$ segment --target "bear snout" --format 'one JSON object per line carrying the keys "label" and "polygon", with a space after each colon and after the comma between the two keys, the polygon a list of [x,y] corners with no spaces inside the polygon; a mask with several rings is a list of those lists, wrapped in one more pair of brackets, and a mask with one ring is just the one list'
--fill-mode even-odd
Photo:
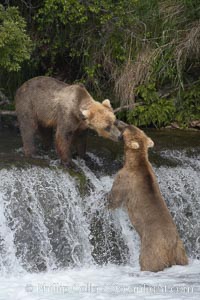
{"label": "bear snout", "polygon": [[111,128],[111,129],[109,133],[110,138],[114,141],[117,142],[121,140],[122,138],[122,134],[117,127],[113,125]]}
{"label": "bear snout", "polygon": [[97,130],[98,134],[103,137],[106,138],[110,139],[115,142],[118,142],[121,138],[121,133],[116,126],[112,125],[109,130],[108,132],[107,128],[105,131],[105,129]]}

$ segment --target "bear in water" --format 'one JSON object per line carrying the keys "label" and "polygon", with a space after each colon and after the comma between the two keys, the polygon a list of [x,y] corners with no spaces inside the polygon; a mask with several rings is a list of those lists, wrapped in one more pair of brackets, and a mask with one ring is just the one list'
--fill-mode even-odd
{"label": "bear in water", "polygon": [[119,128],[123,129],[123,134],[125,158],[125,162],[123,168],[117,174],[113,184],[111,192],[108,196],[109,208],[113,209],[123,205],[126,207],[131,221],[139,235],[141,240],[140,265],[142,271],[160,271],[167,267],[174,265],[184,265],[188,264],[188,259],[185,252],[184,246],[178,234],[176,226],[161,194],[157,180],[151,165],[148,159],[148,148],[153,147],[154,143],[143,131],[134,126],[129,126],[119,121]]}

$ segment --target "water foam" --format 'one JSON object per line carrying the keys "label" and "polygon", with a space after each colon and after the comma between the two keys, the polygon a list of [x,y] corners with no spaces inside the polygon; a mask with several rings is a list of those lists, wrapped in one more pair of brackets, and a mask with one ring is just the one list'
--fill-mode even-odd
{"label": "water foam", "polygon": [[[0,171],[0,272],[12,274],[13,270],[22,272],[22,270],[31,271],[50,271],[70,267],[79,267],[109,264],[123,264],[139,268],[138,261],[140,244],[138,236],[130,223],[126,212],[121,209],[109,212],[106,206],[106,195],[111,189],[114,176],[99,175],[97,171],[92,171],[83,160],[73,161],[84,175],[87,186],[85,193],[80,193],[79,186],[79,180],[58,167],[52,161],[51,168],[32,167],[3,169]],[[199,259],[200,251],[200,223],[198,214],[200,210],[199,197],[200,193],[199,172],[197,158],[187,157],[187,153],[162,152],[163,155],[180,160],[182,165],[175,167],[165,167],[155,168],[161,191],[173,216],[190,257]],[[97,162],[96,158],[90,155]]]}

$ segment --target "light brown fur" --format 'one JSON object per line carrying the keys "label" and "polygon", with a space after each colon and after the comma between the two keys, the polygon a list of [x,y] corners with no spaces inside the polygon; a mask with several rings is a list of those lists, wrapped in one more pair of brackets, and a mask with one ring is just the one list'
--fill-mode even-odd
{"label": "light brown fur", "polygon": [[79,142],[78,150],[80,155],[85,155],[86,142],[83,135],[87,128],[94,129],[99,135],[116,141],[120,138],[121,134],[114,124],[116,119],[111,106],[109,100],[105,100],[101,103],[95,101],[83,86],[78,84],[68,85],[51,77],[40,76],[29,80],[22,85],[17,91],[15,99],[17,116],[19,121],[21,134],[22,136],[25,155],[30,156],[35,153],[35,145],[34,140],[35,134],[38,130],[40,134],[45,140],[47,132],[42,129],[56,128],[56,146],[58,154],[63,162],[68,163],[71,161],[71,145],[81,137],[82,148]]}
{"label": "light brown fur", "polygon": [[177,230],[170,213],[162,196],[153,170],[148,158],[148,148],[153,146],[152,140],[146,136],[144,132],[133,126],[127,126],[123,132],[125,159],[125,163],[122,169],[118,172],[114,181],[113,186],[108,198],[109,202],[109,208],[117,208],[123,204],[127,209],[131,221],[136,230],[139,234],[141,241],[140,265],[142,271],[160,271],[167,267],[174,265],[187,265],[188,261],[183,244],[179,237]]}

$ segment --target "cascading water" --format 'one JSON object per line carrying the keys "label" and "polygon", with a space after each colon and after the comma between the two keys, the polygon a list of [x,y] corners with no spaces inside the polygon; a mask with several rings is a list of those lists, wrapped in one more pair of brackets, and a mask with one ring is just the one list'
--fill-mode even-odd
{"label": "cascading water", "polygon": [[[103,160],[88,152],[88,156],[101,171],[90,169],[84,161],[78,160],[74,162],[81,172],[81,176],[72,176],[67,172],[52,163],[52,167],[45,168],[34,166],[4,168],[0,170],[0,273],[3,278],[8,275],[27,274],[34,272],[45,271],[49,274],[61,270],[83,269],[84,275],[95,267],[109,265],[118,265],[118,271],[111,268],[114,277],[115,272],[121,272],[120,266],[125,266],[134,270],[139,270],[138,260],[140,243],[138,236],[130,224],[126,211],[119,209],[109,212],[106,207],[106,195],[111,188],[114,174],[110,176],[102,173]],[[195,259],[200,259],[200,221],[199,217],[200,207],[199,197],[200,193],[200,165],[199,154],[180,151],[160,151],[161,156],[174,162],[174,166],[154,167],[162,193],[173,216],[190,258]],[[110,297],[100,299],[112,299]],[[72,299],[82,299],[77,297]]]}
{"label": "cascading water", "polygon": [[0,257],[1,266],[6,270],[16,269],[17,265],[29,271],[39,271],[52,269],[69,266],[77,266],[94,263],[95,261],[103,263],[110,261],[110,262],[123,263],[127,262],[128,249],[121,235],[119,221],[114,219],[105,207],[104,197],[105,191],[109,191],[113,180],[109,177],[103,177],[99,179],[82,163],[80,165],[88,181],[90,188],[87,195],[81,198],[78,187],[78,182],[67,173],[57,169],[50,169],[37,167],[33,167],[26,169],[18,169],[14,168],[0,171],[1,181],[0,186],[1,200],[0,198],[2,216],[0,226],[0,236],[1,240]]}
{"label": "cascading water", "polygon": [[200,156],[193,154],[193,157],[188,157],[187,152],[173,151],[166,151],[160,154],[169,158],[180,164],[179,166],[172,168],[161,167],[157,169],[158,181],[167,204],[172,214],[174,220],[178,228],[185,245],[188,254],[191,257],[200,259],[200,220],[199,216],[200,212]]}
{"label": "cascading water", "polygon": [[[70,266],[78,266],[86,264],[113,262],[112,263],[124,264],[135,261],[134,257],[138,254],[133,244],[138,244],[137,235],[131,227],[126,212],[119,210],[112,212],[108,211],[106,207],[105,195],[111,188],[113,180],[112,176],[103,176],[97,177],[92,170],[88,168],[83,161],[75,162],[82,171],[87,181],[88,190],[80,195],[78,179],[72,177],[66,172],[57,168],[43,168],[39,167],[2,169],[0,173],[1,180],[0,185],[0,239],[1,243],[0,254],[0,263],[1,269],[9,271],[21,267],[30,271],[38,271]],[[200,222],[198,216],[200,209],[199,197],[200,193],[199,175],[200,167],[200,161],[190,158],[190,161],[174,168],[162,167],[156,169],[161,190],[171,211],[190,256],[199,259],[200,251]],[[177,159],[179,152],[172,156]],[[181,161],[186,157],[182,154]],[[171,154],[165,152],[162,156]]]}

